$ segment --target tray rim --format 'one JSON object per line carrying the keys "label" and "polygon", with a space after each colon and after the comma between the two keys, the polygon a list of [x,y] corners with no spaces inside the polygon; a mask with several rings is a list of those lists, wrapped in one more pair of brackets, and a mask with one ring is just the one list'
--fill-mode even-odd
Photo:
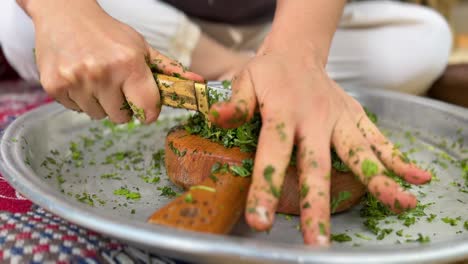
{"label": "tray rim", "polygon": [[[65,111],[57,102],[40,107],[21,116],[8,126],[0,143],[0,171],[8,182],[30,200],[49,211],[71,222],[98,232],[142,247],[156,249],[169,255],[177,256],[177,254],[205,257],[216,259],[255,261],[267,261],[283,263],[290,262],[343,263],[410,263],[432,261],[448,261],[462,259],[468,257],[468,239],[463,238],[411,247],[371,248],[356,248],[324,249],[312,248],[300,245],[292,245],[254,241],[247,238],[231,237],[227,240],[225,236],[211,235],[179,230],[121,219],[116,220],[109,216],[94,212],[86,207],[67,200],[60,200],[59,192],[41,183],[39,178],[31,168],[26,165],[20,155],[19,144],[12,148],[9,142],[15,135],[22,132],[26,124],[39,122],[38,115],[42,118]],[[349,91],[351,95],[364,95],[390,97],[425,105],[456,116],[468,122],[468,109],[427,98],[401,94],[396,92],[377,90],[354,89]],[[398,254],[394,253],[398,248]]]}

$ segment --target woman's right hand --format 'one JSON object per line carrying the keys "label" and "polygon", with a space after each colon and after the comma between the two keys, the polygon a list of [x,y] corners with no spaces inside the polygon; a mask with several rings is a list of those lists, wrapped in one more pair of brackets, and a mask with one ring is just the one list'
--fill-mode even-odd
{"label": "woman's right hand", "polygon": [[181,64],[152,49],[140,34],[130,27],[114,19],[103,11],[95,0],[66,1],[58,0],[28,0],[19,3],[32,18],[35,26],[36,36],[36,60],[40,75],[40,81],[47,93],[66,107],[78,111],[83,111],[94,119],[101,119],[109,115],[110,120],[117,123],[123,123],[130,120],[129,109],[123,106],[129,105],[135,116],[145,123],[149,123],[157,119],[161,106],[157,85],[147,64],[148,60],[157,66],[162,73],[170,75],[176,75],[197,81],[203,81],[202,77],[196,74],[185,70]]}

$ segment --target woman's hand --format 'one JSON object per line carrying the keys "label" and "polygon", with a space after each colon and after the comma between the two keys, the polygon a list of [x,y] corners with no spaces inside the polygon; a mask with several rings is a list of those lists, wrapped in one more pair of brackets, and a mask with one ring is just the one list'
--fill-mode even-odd
{"label": "woman's hand", "polygon": [[35,0],[30,0],[22,5],[34,21],[36,33],[36,57],[40,75],[40,80],[44,88],[49,94],[66,107],[78,111],[85,112],[94,119],[100,119],[108,116],[114,122],[119,123],[128,122],[130,118],[128,106],[133,110],[133,114],[143,122],[148,123],[157,119],[161,107],[158,89],[147,63],[151,62],[157,66],[161,72],[170,75],[177,74],[183,77],[203,82],[202,76],[186,71],[181,64],[152,49],[139,33],[128,26],[114,19],[105,13],[94,0],[72,1],[48,0],[39,1]]}
{"label": "woman's hand", "polygon": [[383,136],[379,130],[368,118],[361,105],[346,93],[327,76],[322,62],[293,49],[282,52],[263,50],[243,69],[233,81],[233,94],[230,101],[213,105],[212,110],[211,121],[224,128],[236,127],[251,118],[257,107],[262,115],[262,124],[255,161],[252,184],[250,188],[246,210],[246,218],[249,225],[258,230],[268,230],[272,225],[286,170],[290,161],[293,145],[297,146],[297,168],[299,177],[301,205],[301,226],[305,243],[309,244],[328,245],[330,230],[330,177],[331,167],[330,148],[334,147],[339,156],[374,196],[396,213],[416,206],[417,200],[413,195],[403,190],[397,182],[384,175],[387,169],[392,170],[410,183],[421,184],[430,181],[431,175],[405,160],[397,148]]}

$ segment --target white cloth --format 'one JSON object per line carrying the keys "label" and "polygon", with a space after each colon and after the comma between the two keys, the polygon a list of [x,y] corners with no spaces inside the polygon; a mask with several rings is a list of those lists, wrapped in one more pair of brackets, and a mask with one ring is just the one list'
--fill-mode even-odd
{"label": "white cloth", "polygon": [[[367,1],[350,3],[346,5],[341,22],[332,42],[327,69],[330,76],[344,87],[365,87],[375,89],[388,89],[416,94],[423,94],[442,72],[447,64],[452,44],[451,32],[445,20],[437,13],[429,8],[393,1]],[[209,22],[192,22],[183,13],[164,3],[153,0],[98,0],[105,11],[115,18],[131,26],[141,33],[153,47],[187,65],[190,65],[190,56],[200,36],[200,31],[210,30]],[[25,80],[38,81],[38,76],[32,52],[34,45],[34,30],[32,22],[17,5],[15,0],[0,0],[0,43],[9,62]],[[222,43],[226,43],[225,36],[229,35],[234,42],[233,48],[254,47],[259,45],[271,26],[266,24],[259,26],[226,27],[224,36],[215,30],[209,35]],[[250,38],[243,39],[241,34],[246,33]],[[220,28],[218,24],[213,26]]]}

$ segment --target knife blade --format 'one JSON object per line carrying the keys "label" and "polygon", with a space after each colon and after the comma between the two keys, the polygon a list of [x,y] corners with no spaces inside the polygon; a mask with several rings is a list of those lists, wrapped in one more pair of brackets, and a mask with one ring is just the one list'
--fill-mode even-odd
{"label": "knife blade", "polygon": [[231,93],[230,85],[223,84],[222,82],[215,82],[201,83],[173,76],[170,76],[162,74],[154,74],[154,76],[158,86],[162,105],[164,105],[172,107],[198,111],[208,119],[209,110],[211,106],[210,98],[215,96],[224,100],[230,97]]}

